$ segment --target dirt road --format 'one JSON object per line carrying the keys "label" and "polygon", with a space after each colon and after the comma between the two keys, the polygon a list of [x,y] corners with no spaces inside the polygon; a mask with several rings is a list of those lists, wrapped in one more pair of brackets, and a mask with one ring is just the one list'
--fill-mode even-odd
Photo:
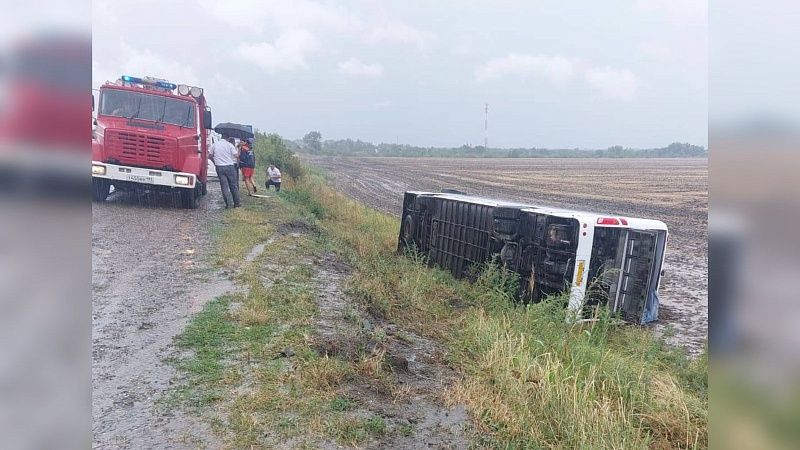
{"label": "dirt road", "polygon": [[218,218],[222,202],[217,183],[213,183],[197,210],[178,209],[166,196],[139,197],[123,193],[112,193],[107,202],[93,204],[92,246],[93,294],[92,372],[93,394],[93,448],[197,448],[200,443],[216,449],[216,440],[206,424],[163,405],[163,397],[176,373],[165,359],[177,356],[172,338],[183,330],[191,314],[198,311],[204,303],[232,289],[232,285],[211,268],[208,256],[210,249],[209,222]]}
{"label": "dirt road", "polygon": [[666,274],[661,287],[662,305],[659,322],[655,327],[661,332],[668,326],[674,329],[674,337],[668,337],[669,341],[696,353],[702,350],[707,334],[708,314],[707,271],[708,168],[706,159],[681,158],[667,159],[474,159],[438,158],[355,158],[306,156],[309,162],[327,171],[337,188],[379,209],[399,216],[402,208],[402,193],[407,190],[424,190],[437,191],[443,188],[454,188],[476,195],[599,212],[663,220],[669,226],[671,234],[666,261]]}

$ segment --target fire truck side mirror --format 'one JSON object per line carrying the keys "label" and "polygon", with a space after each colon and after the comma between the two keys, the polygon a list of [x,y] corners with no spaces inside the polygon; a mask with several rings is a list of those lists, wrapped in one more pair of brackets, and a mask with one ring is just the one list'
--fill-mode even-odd
{"label": "fire truck side mirror", "polygon": [[212,123],[212,115],[210,110],[205,110],[203,116],[204,129],[211,129],[213,128]]}

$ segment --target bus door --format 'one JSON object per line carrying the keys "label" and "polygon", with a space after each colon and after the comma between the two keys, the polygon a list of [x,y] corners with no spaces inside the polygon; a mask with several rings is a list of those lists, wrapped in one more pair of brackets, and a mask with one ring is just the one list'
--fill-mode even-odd
{"label": "bus door", "polygon": [[640,230],[628,230],[624,250],[624,257],[619,282],[619,294],[614,310],[620,312],[625,320],[641,324],[654,319],[647,317],[645,313],[648,312],[647,316],[652,316],[653,311],[646,311],[649,300],[652,307],[657,308],[658,300],[656,294],[661,262],[660,255],[664,255],[658,231]]}

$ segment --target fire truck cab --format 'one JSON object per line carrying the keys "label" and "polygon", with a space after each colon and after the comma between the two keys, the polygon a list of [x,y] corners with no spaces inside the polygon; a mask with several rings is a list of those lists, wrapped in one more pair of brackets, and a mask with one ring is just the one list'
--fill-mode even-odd
{"label": "fire truck cab", "polygon": [[106,83],[100,87],[92,144],[92,192],[94,201],[105,201],[112,185],[116,190],[161,191],[179,193],[182,206],[191,209],[196,207],[198,198],[207,193],[208,155],[208,135],[212,125],[211,112],[206,102],[202,88],[185,85],[176,85],[166,80],[148,77],[141,78],[125,75],[113,83]]}

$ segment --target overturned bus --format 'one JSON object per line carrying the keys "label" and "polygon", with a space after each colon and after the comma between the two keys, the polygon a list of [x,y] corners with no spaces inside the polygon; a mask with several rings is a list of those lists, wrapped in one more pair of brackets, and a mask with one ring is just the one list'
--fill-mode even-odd
{"label": "overturned bus", "polygon": [[519,296],[523,302],[537,302],[548,296],[569,293],[568,309],[576,314],[587,316],[596,305],[605,305],[627,321],[640,324],[658,320],[658,293],[668,233],[667,227],[662,221],[615,216],[494,200],[452,193],[405,192],[398,249],[414,248],[427,257],[429,264],[447,269],[457,278],[466,277],[476,266],[498,258],[506,268],[519,274],[520,283]]}

